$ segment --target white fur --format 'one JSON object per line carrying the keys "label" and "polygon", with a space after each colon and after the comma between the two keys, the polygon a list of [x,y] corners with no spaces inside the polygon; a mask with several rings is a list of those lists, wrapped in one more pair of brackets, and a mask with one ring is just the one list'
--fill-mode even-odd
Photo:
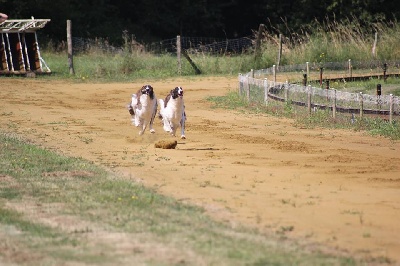
{"label": "white fur", "polygon": [[[184,101],[183,94],[176,98],[166,96],[168,97],[164,100],[159,98],[160,110],[160,116],[162,120],[164,130],[174,136],[176,136],[176,132],[179,126],[181,127],[181,138],[185,140],[185,122],[186,118]],[[177,87],[176,89],[182,90],[182,94],[184,90],[180,87]],[[167,101],[166,107],[165,105],[165,101]]]}
{"label": "white fur", "polygon": [[[154,117],[155,117],[157,110],[157,100],[155,95],[152,100],[149,95],[140,93],[140,89],[139,92],[135,94],[132,94],[132,99],[128,109],[131,107],[134,113],[131,117],[132,124],[137,127],[141,127],[139,132],[139,136],[143,134],[148,124],[151,133],[154,133],[155,131],[153,128]],[[140,104],[138,104],[138,97],[139,99]]]}

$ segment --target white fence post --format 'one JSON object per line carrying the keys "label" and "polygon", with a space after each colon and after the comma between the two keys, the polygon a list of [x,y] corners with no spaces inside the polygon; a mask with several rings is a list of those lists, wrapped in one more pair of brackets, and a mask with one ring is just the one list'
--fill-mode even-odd
{"label": "white fence post", "polygon": [[393,121],[393,117],[394,103],[394,99],[393,94],[390,94],[389,107],[389,122],[392,123]]}
{"label": "white fence post", "polygon": [[306,62],[306,72],[308,79],[310,77],[309,74],[309,62]]}
{"label": "white fence post", "polygon": [[285,100],[286,104],[288,102],[289,94],[289,84],[288,80],[286,80],[285,87]]}
{"label": "white fence post", "polygon": [[243,86],[242,83],[242,77],[241,79],[242,75],[240,72],[238,78],[239,78],[239,82],[238,91],[239,95],[241,95],[241,87]]}
{"label": "white fence post", "polygon": [[333,94],[334,92],[333,99],[332,108],[333,114],[333,118],[336,119],[336,89],[333,89]]}
{"label": "white fence post", "polygon": [[348,62],[348,72],[350,79],[352,76],[352,68],[351,59],[349,59]]}
{"label": "white fence post", "polygon": [[264,80],[264,98],[265,104],[267,107],[268,103],[268,90],[269,92],[268,85],[268,80],[266,77]]}
{"label": "white fence post", "polygon": [[273,73],[274,79],[274,83],[276,83],[276,65],[273,65]]}
{"label": "white fence post", "polygon": [[246,89],[247,99],[249,103],[250,101],[250,86],[249,77],[246,76],[246,82],[247,84]]}

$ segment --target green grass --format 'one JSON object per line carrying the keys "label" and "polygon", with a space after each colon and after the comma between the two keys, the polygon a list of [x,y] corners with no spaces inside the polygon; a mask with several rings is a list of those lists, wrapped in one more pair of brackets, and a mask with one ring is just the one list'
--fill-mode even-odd
{"label": "green grass", "polygon": [[301,107],[293,105],[289,103],[284,103],[269,101],[268,105],[253,100],[249,102],[237,92],[231,91],[223,96],[212,96],[205,98],[209,101],[214,103],[213,108],[234,109],[240,112],[248,112],[269,114],[274,116],[292,118],[299,127],[316,128],[314,127],[337,128],[359,131],[364,131],[372,135],[384,136],[393,140],[400,140],[400,123],[398,119],[394,118],[394,122],[390,123],[386,120],[379,118],[373,118],[365,116],[361,119],[355,114],[355,122],[352,122],[350,114],[342,114],[338,113],[335,119],[332,116],[332,112],[327,110],[317,110],[309,115],[306,107]]}
{"label": "green grass", "polygon": [[[381,91],[382,95],[387,95],[392,94],[395,96],[400,96],[400,79],[391,77],[384,81],[383,79],[371,78],[365,81],[356,81],[350,82],[336,81],[329,84],[331,88],[341,91],[356,93],[362,92],[363,94],[376,95],[377,84],[381,84]],[[318,83],[310,83],[311,85],[316,87],[320,87],[319,81]],[[323,88],[325,85],[323,83]]]}
{"label": "green grass", "polygon": [[[43,78],[62,79],[70,79],[82,82],[124,82],[139,79],[150,79],[155,80],[185,76],[191,76],[195,75],[195,71],[186,59],[182,57],[182,64],[181,75],[178,72],[177,56],[169,54],[159,55],[154,55],[147,53],[131,53],[115,54],[99,52],[80,53],[74,56],[73,62],[75,74],[70,76],[67,56],[63,53],[57,53],[45,50],[42,55],[52,72],[51,77],[47,76]],[[226,57],[222,57],[198,54],[190,56],[204,75],[232,75],[236,76],[238,72],[247,72],[252,66],[253,56],[244,54],[238,56]]]}
{"label": "green grass", "polygon": [[[160,194],[128,179],[117,176],[89,162],[76,158],[67,157],[34,146],[15,136],[0,134],[0,235],[3,243],[0,252],[0,260],[6,264],[20,263],[19,258],[28,258],[24,264],[31,265],[94,264],[99,265],[121,264],[130,265],[138,261],[147,265],[173,265],[177,264],[192,265],[200,264],[213,265],[319,265],[342,264],[351,265],[358,264],[353,259],[324,255],[316,251],[310,252],[293,242],[279,240],[278,236],[266,236],[256,230],[242,227],[232,229],[229,225],[210,219],[201,208],[185,204]],[[174,262],[167,252],[179,254],[179,260]],[[122,241],[125,245],[125,249],[120,250],[116,244]],[[14,256],[9,256],[11,247],[14,251]],[[59,226],[60,221],[65,221],[64,226]],[[48,221],[59,221],[54,224]]]}

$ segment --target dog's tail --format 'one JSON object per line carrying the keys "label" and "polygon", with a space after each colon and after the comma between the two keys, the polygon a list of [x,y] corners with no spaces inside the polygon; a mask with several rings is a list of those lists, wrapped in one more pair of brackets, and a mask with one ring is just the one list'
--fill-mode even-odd
{"label": "dog's tail", "polygon": [[134,109],[133,108],[131,104],[129,104],[126,106],[131,116],[132,114],[132,116],[135,115]]}

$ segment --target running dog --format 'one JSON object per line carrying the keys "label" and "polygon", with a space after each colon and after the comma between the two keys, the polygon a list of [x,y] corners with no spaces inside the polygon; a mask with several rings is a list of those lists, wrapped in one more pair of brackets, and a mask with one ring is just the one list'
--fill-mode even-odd
{"label": "running dog", "polygon": [[133,125],[137,127],[141,127],[139,132],[139,136],[143,134],[148,124],[151,133],[154,133],[153,124],[154,120],[157,110],[157,101],[152,85],[144,85],[136,94],[132,94],[131,102],[127,107],[131,116],[131,120]]}
{"label": "running dog", "polygon": [[162,121],[164,130],[174,136],[176,136],[177,127],[181,126],[181,139],[185,139],[185,124],[186,118],[184,101],[183,96],[183,87],[176,87],[175,89],[171,90],[169,94],[166,96],[165,100],[159,99],[160,108],[159,117]]}

